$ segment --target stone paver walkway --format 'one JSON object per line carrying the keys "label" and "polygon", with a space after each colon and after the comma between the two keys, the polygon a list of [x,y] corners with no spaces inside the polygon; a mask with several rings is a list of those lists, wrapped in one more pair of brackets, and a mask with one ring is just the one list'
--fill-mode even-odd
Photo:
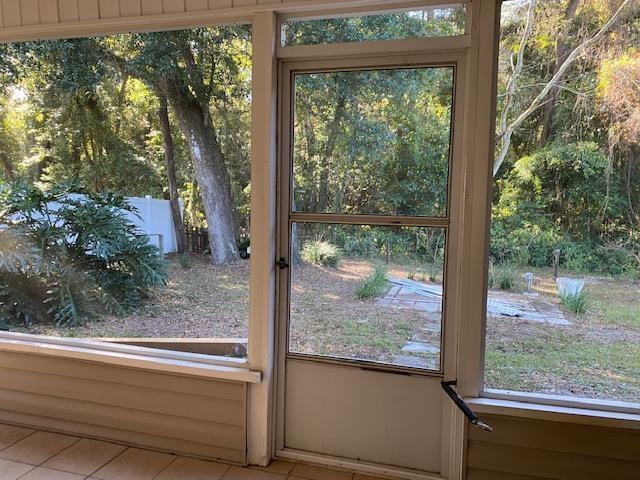
{"label": "stone paver walkway", "polygon": [[[401,354],[394,357],[394,362],[421,368],[434,368],[434,359],[439,356],[442,306],[442,285],[426,284],[407,279],[390,278],[392,286],[384,297],[378,300],[378,305],[387,307],[412,310],[417,312],[425,319],[425,323],[421,327],[426,335],[419,335],[409,341],[403,346]],[[543,323],[556,326],[565,326],[571,324],[558,307],[538,297],[512,293],[490,291],[488,297],[487,315],[492,318],[503,318],[518,319],[524,322]]]}

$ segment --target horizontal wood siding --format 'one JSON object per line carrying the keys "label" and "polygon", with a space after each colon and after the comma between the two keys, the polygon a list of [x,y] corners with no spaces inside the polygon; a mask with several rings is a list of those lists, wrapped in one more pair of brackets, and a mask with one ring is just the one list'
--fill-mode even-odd
{"label": "horizontal wood siding", "polygon": [[467,480],[536,480],[546,479],[564,480],[617,479],[640,479],[640,431],[581,425],[577,424],[499,416],[486,416],[486,421],[494,427],[494,432],[489,433],[470,427],[467,456]]}
{"label": "horizontal wood siding", "polygon": [[245,463],[246,445],[246,385],[242,383],[182,376],[86,362],[16,353],[0,352],[0,421],[18,423],[107,439],[179,453],[223,460],[241,464]]}
{"label": "horizontal wood siding", "polygon": [[67,23],[82,20],[81,21],[120,18],[127,18],[140,16],[170,14],[209,11],[262,4],[280,4],[283,0],[130,0],[0,0],[0,27],[13,27],[55,23]]}

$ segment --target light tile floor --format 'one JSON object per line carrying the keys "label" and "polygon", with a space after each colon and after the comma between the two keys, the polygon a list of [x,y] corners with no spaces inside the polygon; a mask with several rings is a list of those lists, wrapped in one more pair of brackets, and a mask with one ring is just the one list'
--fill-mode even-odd
{"label": "light tile floor", "polygon": [[265,468],[244,468],[119,445],[114,443],[0,424],[0,480],[215,480],[382,480],[376,477],[296,463],[277,461]]}

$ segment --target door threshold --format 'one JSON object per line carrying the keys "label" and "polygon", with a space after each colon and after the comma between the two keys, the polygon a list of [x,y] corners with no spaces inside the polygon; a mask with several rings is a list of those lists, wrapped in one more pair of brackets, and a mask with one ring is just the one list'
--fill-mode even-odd
{"label": "door threshold", "polygon": [[285,459],[294,461],[347,470],[358,473],[389,477],[401,480],[444,480],[444,477],[438,474],[378,464],[319,454],[293,449],[284,449],[276,451],[276,456],[281,459]]}

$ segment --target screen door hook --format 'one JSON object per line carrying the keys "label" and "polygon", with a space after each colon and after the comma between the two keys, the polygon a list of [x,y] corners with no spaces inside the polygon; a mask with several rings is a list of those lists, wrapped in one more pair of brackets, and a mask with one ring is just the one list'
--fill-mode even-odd
{"label": "screen door hook", "polygon": [[441,385],[443,389],[456,405],[469,420],[475,426],[489,432],[493,432],[493,427],[483,422],[479,418],[468,406],[452,387],[457,384],[457,380],[452,380],[448,381],[442,381]]}

